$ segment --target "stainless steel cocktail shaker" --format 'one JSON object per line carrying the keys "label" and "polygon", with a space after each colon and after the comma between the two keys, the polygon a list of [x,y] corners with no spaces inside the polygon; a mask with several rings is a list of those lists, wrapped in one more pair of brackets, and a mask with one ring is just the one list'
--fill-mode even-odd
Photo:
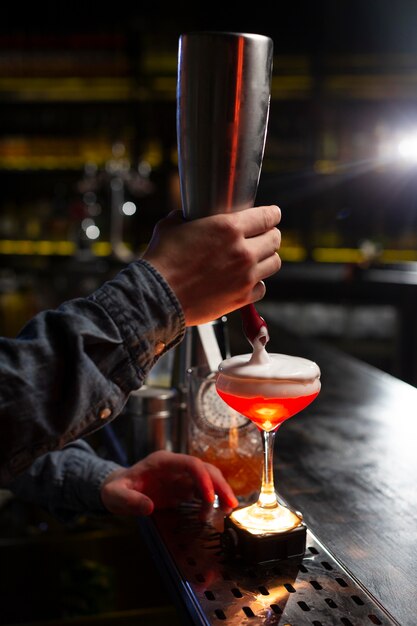
{"label": "stainless steel cocktail shaker", "polygon": [[184,34],[180,37],[178,56],[177,102],[177,134],[178,158],[182,203],[184,216],[188,219],[249,208],[254,205],[260,176],[265,146],[269,113],[273,55],[273,41],[268,37],[256,34],[205,31]]}

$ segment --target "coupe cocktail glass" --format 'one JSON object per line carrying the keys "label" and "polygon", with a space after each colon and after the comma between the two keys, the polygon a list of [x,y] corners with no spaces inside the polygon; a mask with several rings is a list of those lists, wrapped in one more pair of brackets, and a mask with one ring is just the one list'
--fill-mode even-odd
{"label": "coupe cocktail glass", "polygon": [[304,409],[316,398],[321,388],[320,377],[320,370],[316,363],[304,358],[281,354],[270,354],[259,363],[253,363],[253,354],[231,357],[220,364],[216,382],[216,389],[221,398],[231,407],[254,422],[262,434],[263,450],[263,465],[261,489],[257,502],[249,506],[235,510],[230,517],[239,525],[254,534],[287,532],[302,525],[302,515],[291,510],[278,500],[274,485],[273,464],[274,444],[276,433],[283,422]]}

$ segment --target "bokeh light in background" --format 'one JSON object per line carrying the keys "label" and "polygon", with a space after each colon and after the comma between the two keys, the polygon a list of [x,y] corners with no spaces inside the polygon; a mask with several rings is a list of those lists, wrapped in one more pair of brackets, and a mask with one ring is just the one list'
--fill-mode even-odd
{"label": "bokeh light in background", "polygon": [[135,214],[137,209],[136,204],[130,201],[126,201],[122,206],[122,210],[123,214],[127,216],[131,216]]}

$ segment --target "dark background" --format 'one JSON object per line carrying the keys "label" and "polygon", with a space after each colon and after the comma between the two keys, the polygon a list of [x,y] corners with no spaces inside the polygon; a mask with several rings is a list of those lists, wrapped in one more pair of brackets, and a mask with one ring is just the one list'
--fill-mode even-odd
{"label": "dark background", "polygon": [[[239,2],[114,3],[40,3],[26,7],[3,7],[0,28],[0,330],[4,335],[14,335],[32,313],[70,297],[88,293],[123,265],[112,243],[112,178],[123,169],[124,199],[136,202],[136,215],[123,219],[121,239],[135,255],[146,245],[156,221],[179,205],[176,152],[175,107],[177,49],[180,33],[193,30],[225,30],[262,33],[274,41],[274,68],[269,128],[257,203],[278,203],[282,210],[282,270],[267,292],[268,311],[289,330],[322,338],[414,383],[414,343],[405,358],[403,349],[413,317],[415,269],[417,261],[417,187],[415,163],[398,158],[397,143],[417,129],[417,4],[412,1],[323,1],[257,4],[243,7]],[[91,242],[86,235],[84,219],[92,221],[100,228],[100,238]],[[373,269],[385,272],[376,281]]]}

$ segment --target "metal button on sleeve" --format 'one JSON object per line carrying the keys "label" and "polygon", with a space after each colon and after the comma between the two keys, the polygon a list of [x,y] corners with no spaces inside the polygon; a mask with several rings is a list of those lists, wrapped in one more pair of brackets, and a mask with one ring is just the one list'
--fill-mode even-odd
{"label": "metal button on sleeve", "polygon": [[158,342],[155,347],[155,354],[158,355],[162,353],[166,346],[167,345],[163,342]]}
{"label": "metal button on sleeve", "polygon": [[100,419],[106,419],[111,415],[111,411],[109,408],[105,408],[101,410],[99,414]]}

